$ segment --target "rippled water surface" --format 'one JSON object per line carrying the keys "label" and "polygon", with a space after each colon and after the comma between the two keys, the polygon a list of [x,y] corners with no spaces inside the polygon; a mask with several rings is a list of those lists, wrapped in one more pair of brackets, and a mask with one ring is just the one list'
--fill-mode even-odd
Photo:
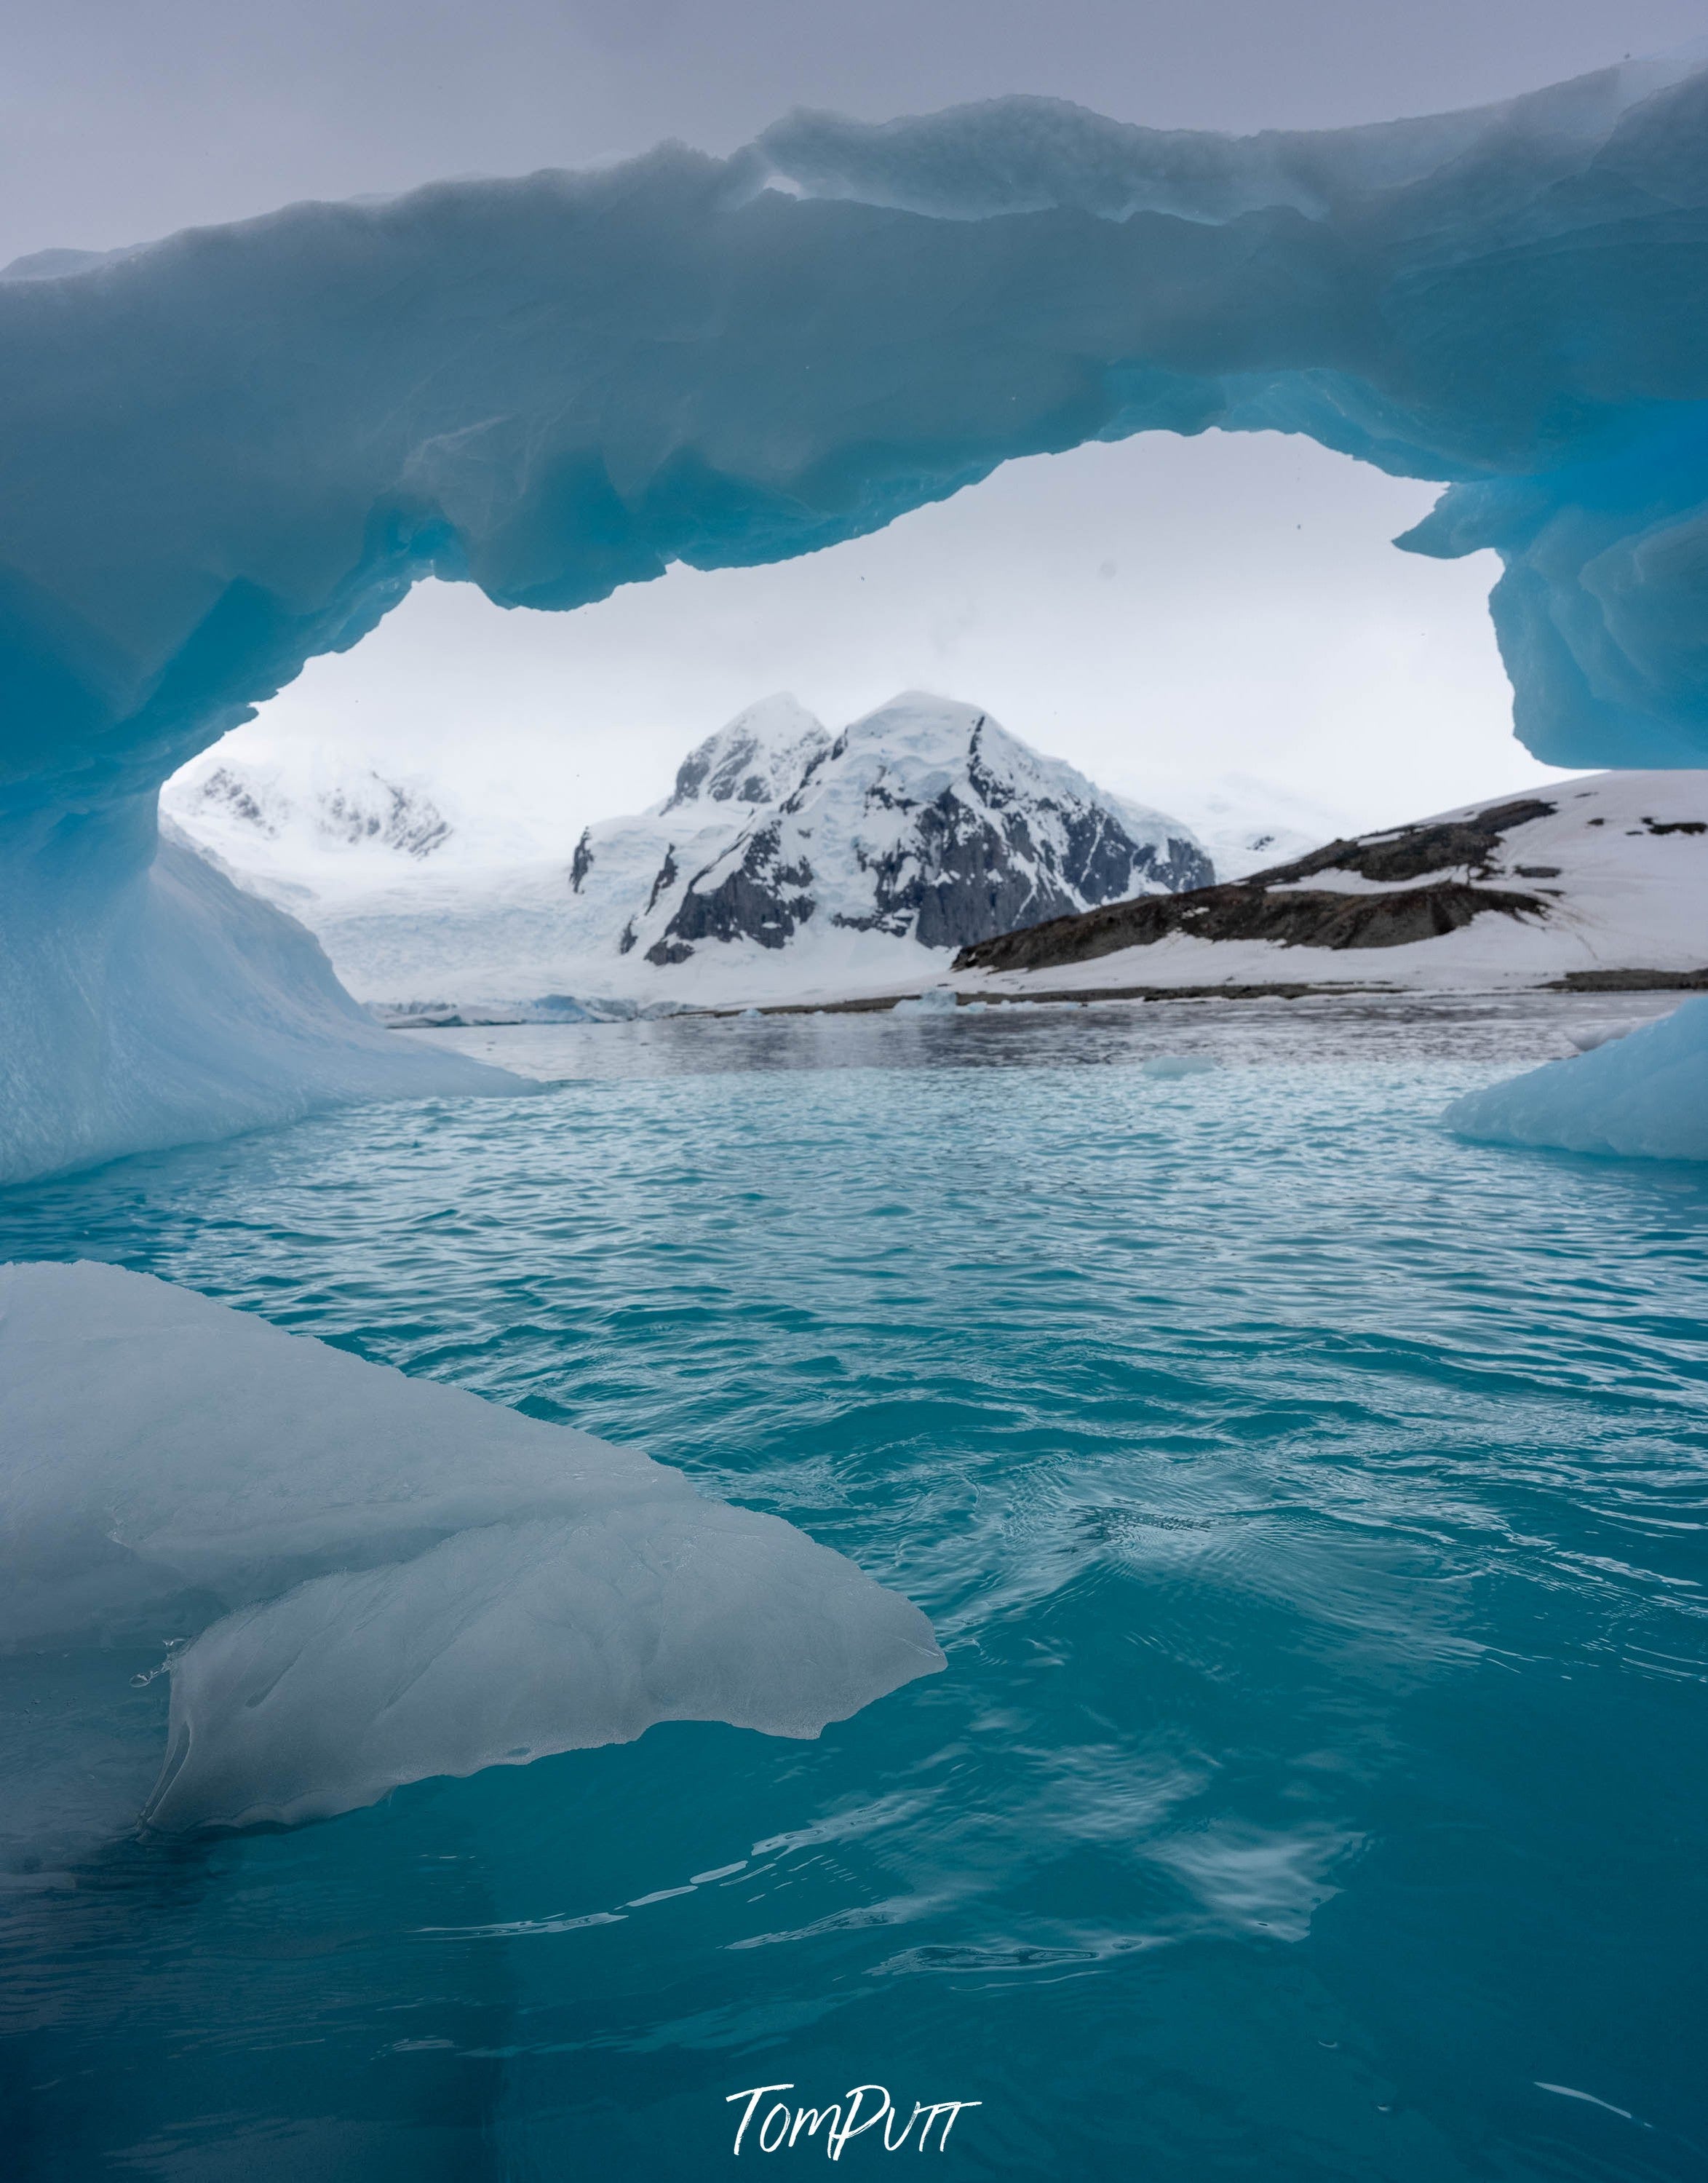
{"label": "rippled water surface", "polygon": [[[385,1807],[311,1828],[164,1847],[136,1843],[5,1897],[11,2174],[43,2178],[633,2180],[724,2173],[745,2086],[789,2082],[815,2105],[874,2080],[901,2101],[976,2100],[933,2169],[1010,2178],[1364,2179],[1700,2177],[1708,2158],[1704,1578],[1708,1178],[1699,1169],[1499,1151],[1453,1140],[1434,1119],[1455,1092],[1564,1048],[1562,1022],[1655,1011],[1631,1002],[1022,1011],[944,1023],[839,1018],[443,1034],[558,1081],[529,1099],[353,1111],[235,1142],[144,1158],[0,1199],[0,1253],[112,1258],[401,1366],[646,1448],[848,1553],[932,1615],[950,1665],[804,1746],[707,1725],[655,1728],[637,1744],[401,1791]],[[865,2136],[841,2164],[885,2174],[896,2158]],[[823,2138],[742,2161],[810,2169]]]}

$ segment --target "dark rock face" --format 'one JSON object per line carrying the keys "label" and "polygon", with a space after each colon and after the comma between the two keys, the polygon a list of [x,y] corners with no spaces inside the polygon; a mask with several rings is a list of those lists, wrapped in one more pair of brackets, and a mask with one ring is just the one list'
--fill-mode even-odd
{"label": "dark rock face", "polygon": [[1556,805],[1532,797],[1489,808],[1468,819],[1402,828],[1379,836],[1335,841],[1295,862],[1250,875],[1245,885],[1291,885],[1331,869],[1350,871],[1376,883],[1395,884],[1461,866],[1485,876],[1494,852],[1511,829],[1555,814]]}
{"label": "dark rock face", "polygon": [[[1121,901],[962,947],[955,969],[1035,969],[1088,960],[1182,932],[1208,940],[1264,940],[1287,946],[1343,950],[1395,947],[1444,936],[1485,913],[1545,918],[1548,905],[1537,896],[1445,880],[1411,888],[1404,882],[1461,867],[1484,877],[1506,831],[1555,813],[1555,803],[1528,797],[1491,807],[1466,819],[1407,827],[1355,840],[1337,840],[1292,862],[1251,875],[1242,882]],[[1389,891],[1367,893],[1301,887],[1298,882],[1332,871],[1350,872]],[[1551,868],[1519,868],[1523,876],[1554,876]]]}
{"label": "dark rock face", "polygon": [[[1213,875],[1209,860],[1193,842],[1170,837],[1164,850],[1134,841],[1109,809],[1041,800],[1029,807],[983,762],[979,745],[982,720],[973,736],[969,776],[985,808],[981,811],[946,789],[934,803],[918,807],[911,835],[880,859],[859,861],[874,879],[874,909],[865,916],[838,915],[837,923],[856,929],[912,935],[927,947],[962,947],[1000,933],[1078,913],[1080,903],[1121,898],[1143,885],[1175,889],[1206,884]],[[1055,819],[1065,845],[1059,850],[1040,820]]]}
{"label": "dark rock face", "polygon": [[751,732],[724,733],[709,739],[686,758],[679,768],[673,790],[663,808],[666,813],[690,803],[735,802],[758,805],[769,803],[776,792],[772,773],[775,755]]}
{"label": "dark rock face", "polygon": [[222,765],[207,778],[199,794],[203,805],[222,806],[230,815],[255,828],[266,839],[276,838],[280,830],[240,775]]}
{"label": "dark rock face", "polygon": [[674,844],[667,847],[665,856],[655,877],[647,905],[648,913],[655,907],[661,894],[667,892],[675,885],[679,874],[674,854]]}
{"label": "dark rock face", "polygon": [[571,891],[579,893],[592,868],[593,859],[591,843],[591,828],[586,828],[579,840],[573,857],[570,875]]}
{"label": "dark rock face", "polygon": [[1077,906],[1043,867],[1023,811],[1005,812],[999,829],[946,790],[932,804],[914,807],[913,826],[892,850],[875,859],[860,856],[860,865],[873,880],[873,908],[868,914],[839,914],[836,922],[851,929],[903,935],[911,931],[928,947],[960,947],[986,936],[1072,911]]}
{"label": "dark rock face", "polygon": [[673,791],[664,807],[668,811],[699,799],[703,788],[711,800],[728,801],[735,794],[735,778],[743,764],[751,764],[757,748],[751,737],[727,754],[725,764],[718,768],[719,779],[707,786],[714,764],[714,753],[708,745],[691,753],[679,768]]}
{"label": "dark rock face", "polygon": [[[1561,980],[1556,981],[1551,990],[1591,992],[1708,990],[1708,966],[1696,970],[1674,971],[1640,969],[1568,971]],[[1703,831],[1708,831],[1708,823],[1705,823]]]}
{"label": "dark rock face", "polygon": [[817,907],[808,892],[812,875],[804,862],[789,863],[782,853],[780,819],[774,816],[747,836],[740,864],[708,890],[692,881],[660,940],[647,950],[646,959],[662,967],[686,960],[697,941],[751,938],[767,948],[781,948]]}
{"label": "dark rock face", "polygon": [[1298,889],[1273,892],[1249,881],[1117,903],[965,947],[954,960],[956,969],[1016,970],[1053,967],[1092,959],[1180,932],[1206,940],[1258,940],[1337,950],[1396,947],[1445,935],[1489,912],[1512,916],[1544,916],[1547,906],[1536,896],[1447,882],[1378,894]]}
{"label": "dark rock face", "polygon": [[321,821],[324,830],[352,844],[365,839],[379,840],[418,859],[427,857],[449,837],[452,829],[432,803],[391,783],[379,781],[385,803],[378,812],[364,802],[336,792],[324,800]]}

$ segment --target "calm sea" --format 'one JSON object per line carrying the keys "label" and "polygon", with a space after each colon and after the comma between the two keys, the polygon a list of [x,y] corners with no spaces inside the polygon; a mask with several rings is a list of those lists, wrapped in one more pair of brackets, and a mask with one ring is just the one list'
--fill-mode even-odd
{"label": "calm sea", "polygon": [[[159,1275],[369,1356],[645,1448],[722,1494],[782,1515],[914,1598],[934,1619],[950,1665],[804,1746],[709,1725],[657,1727],[636,1744],[402,1790],[383,1807],[300,1830],[112,1850],[0,1898],[8,2041],[3,2174],[69,2183],[108,2175],[213,2183],[640,2183],[725,2174],[748,2087],[818,2108],[868,2082],[900,2103],[968,2101],[934,2173],[1169,2183],[1700,2178],[1708,2155],[1708,1172],[1470,1146],[1437,1122],[1455,1092],[1566,1049],[1564,1025],[1655,1013],[1660,1002],[1611,999],[1005,1010],[946,1020],[825,1017],[437,1034],[557,1081],[535,1099],[359,1109],[0,1197],[0,1257],[98,1257]],[[762,2152],[765,2095],[740,2159],[786,2173],[825,2160],[824,2132]],[[842,2172],[900,2167],[875,2130],[846,2143]]]}

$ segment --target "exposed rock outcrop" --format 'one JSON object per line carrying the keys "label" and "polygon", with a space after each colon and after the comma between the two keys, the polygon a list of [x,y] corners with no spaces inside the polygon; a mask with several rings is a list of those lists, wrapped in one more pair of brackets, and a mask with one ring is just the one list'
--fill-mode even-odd
{"label": "exposed rock outcrop", "polygon": [[1534,895],[1445,881],[1401,891],[1358,892],[1290,888],[1272,891],[1251,881],[1120,903],[965,947],[955,958],[956,969],[1029,970],[1084,961],[1180,933],[1206,941],[1267,941],[1284,946],[1345,949],[1398,947],[1460,930],[1479,914],[1493,912],[1515,917],[1545,914],[1545,904]]}

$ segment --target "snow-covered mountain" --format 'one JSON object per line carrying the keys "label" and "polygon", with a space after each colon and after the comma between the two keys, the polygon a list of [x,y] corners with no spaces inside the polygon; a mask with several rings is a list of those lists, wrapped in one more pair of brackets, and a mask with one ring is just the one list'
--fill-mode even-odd
{"label": "snow-covered mountain", "polygon": [[[865,717],[818,750],[803,736],[795,746],[809,753],[793,786],[774,806],[757,804],[733,837],[708,857],[704,837],[691,854],[671,842],[618,941],[661,969],[685,964],[709,951],[782,950],[809,937],[858,934],[936,952],[1107,901],[1207,882],[1212,868],[1194,836],[1176,821],[1104,794],[1072,768],[1035,753],[975,707],[912,692]],[[659,816],[670,820],[681,808],[679,787]],[[589,836],[586,863],[596,869],[599,851]]]}
{"label": "snow-covered mountain", "polygon": [[567,875],[570,900],[563,908],[563,940],[576,958],[604,961],[607,969],[628,958],[624,977],[629,985],[650,982],[640,969],[654,934],[693,878],[728,851],[757,815],[771,811],[793,792],[811,767],[829,750],[832,738],[814,716],[786,693],[751,706],[692,751],[679,766],[670,794],[644,814],[601,821],[585,829],[576,842]]}
{"label": "snow-covered mountain", "polygon": [[[693,1003],[835,995],[932,980],[966,942],[1124,897],[1206,883],[1214,874],[1193,831],[1166,815],[1104,792],[1071,767],[1034,751],[976,707],[911,692],[832,737],[794,698],[776,697],[749,708],[688,755],[668,795],[647,812],[587,825],[562,861],[474,873],[400,837],[385,859],[365,858],[362,885],[351,885],[348,854],[330,880],[324,838],[338,821],[324,794],[309,809],[272,785],[291,814],[272,836],[224,791],[207,793],[218,767],[175,802],[179,820],[317,931],[350,990],[371,1001],[476,1003],[568,993],[603,1000]],[[267,822],[276,808],[246,779],[241,790]],[[313,864],[301,853],[305,825],[316,832]],[[289,842],[298,853],[291,869],[274,844]],[[413,811],[437,812],[424,790]]]}
{"label": "snow-covered mountain", "polygon": [[319,754],[293,775],[278,765],[241,765],[208,759],[174,779],[163,796],[163,808],[199,842],[237,867],[292,874],[346,850],[369,849],[422,860],[445,848],[454,828],[422,784],[390,778],[362,764],[339,764]]}

